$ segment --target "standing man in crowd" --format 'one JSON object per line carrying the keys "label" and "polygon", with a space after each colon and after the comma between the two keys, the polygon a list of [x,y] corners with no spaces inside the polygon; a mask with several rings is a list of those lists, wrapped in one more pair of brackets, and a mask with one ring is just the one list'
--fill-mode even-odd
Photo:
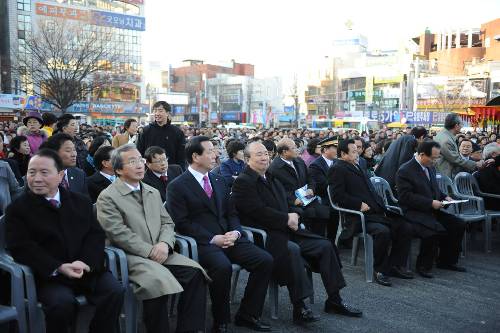
{"label": "standing man in crowd", "polygon": [[73,139],[70,135],[63,133],[57,133],[52,136],[45,142],[41,145],[40,149],[45,148],[51,149],[57,152],[61,159],[63,164],[65,176],[62,178],[61,185],[64,188],[71,191],[80,193],[88,197],[88,190],[85,173],[81,169],[76,167],[77,163],[77,151],[76,151]]}
{"label": "standing man in crowd", "polygon": [[[391,286],[389,275],[405,279],[412,279],[412,275],[404,270],[411,244],[412,232],[411,225],[400,216],[388,210],[374,188],[366,173],[360,167],[357,163],[357,148],[352,138],[340,142],[338,148],[338,161],[329,169],[328,182],[331,188],[333,202],[346,209],[361,211],[365,215],[366,231],[373,237],[374,261],[374,278],[376,282],[384,286]],[[358,217],[350,215],[340,238],[347,239],[362,231],[362,227]]]}
{"label": "standing man in crowd", "polygon": [[89,331],[102,333],[117,332],[118,320],[123,301],[124,289],[111,273],[104,269],[104,254],[105,234],[95,219],[89,199],[79,194],[67,190],[59,186],[65,174],[62,160],[55,151],[48,149],[40,149],[29,162],[27,177],[27,190],[6,209],[6,240],[8,249],[16,261],[30,267],[35,274],[37,295],[45,315],[47,332],[62,333],[68,332],[71,325],[76,316],[77,306],[74,297],[84,294],[92,305],[97,306]]}
{"label": "standing man in crowd", "polygon": [[185,169],[185,154],[184,149],[186,141],[185,140],[185,136],[181,129],[171,124],[171,107],[166,101],[159,101],[154,104],[152,109],[155,121],[144,128],[142,133],[139,137],[137,144],[137,147],[140,153],[144,156],[146,149],[151,146],[158,146],[164,149],[170,161],[170,163],[179,165],[181,168]]}
{"label": "standing man in crowd", "polygon": [[212,281],[209,287],[212,303],[212,311],[214,319],[213,333],[227,333],[227,324],[231,322],[229,299],[230,295],[232,268],[232,263],[236,263],[251,272],[240,307],[235,317],[235,325],[240,326],[245,326],[257,331],[270,331],[270,325],[260,320],[265,300],[268,285],[271,278],[273,258],[267,252],[259,248],[242,236],[242,229],[232,201],[229,197],[229,188],[222,177],[214,175],[209,172],[213,167],[215,162],[215,149],[207,136],[196,136],[191,139],[186,146],[186,157],[189,164],[188,170],[172,182],[168,187],[167,203],[178,232],[184,235],[193,237],[197,243],[200,263],[207,271]]}
{"label": "standing man in crowd", "polygon": [[136,297],[143,302],[144,322],[148,333],[169,332],[168,295],[182,292],[178,305],[177,326],[176,332],[193,332],[204,331],[206,306],[206,277],[202,268],[194,261],[174,251],[175,238],[174,225],[163,205],[157,190],[143,183],[145,161],[133,144],[127,144],[114,150],[111,157],[111,162],[118,179],[101,193],[96,203],[98,220],[104,229],[111,244],[124,250],[127,256],[129,275]]}
{"label": "standing man in crowd", "polygon": [[340,290],[346,285],[341,269],[340,259],[330,241],[305,229],[298,214],[292,211],[288,205],[287,194],[279,180],[268,172],[269,160],[268,152],[265,146],[257,141],[246,146],[245,155],[248,160],[247,166],[234,182],[232,190],[232,197],[243,225],[264,229],[268,236],[266,248],[274,258],[273,275],[280,285],[286,285],[293,305],[293,321],[297,324],[305,324],[320,320],[306,305],[304,300],[312,295],[313,289],[305,270],[306,263],[312,270],[320,273],[328,298],[325,302],[324,311],[354,317],[362,317],[362,312],[350,306],[343,301],[340,295]]}
{"label": "standing man in crowd", "polygon": [[441,155],[437,162],[437,169],[439,173],[452,179],[457,174],[462,171],[471,172],[479,168],[482,168],[484,164],[483,160],[476,162],[472,160],[462,158],[459,151],[455,138],[456,135],[459,134],[463,125],[462,121],[458,115],[454,113],[451,113],[446,116],[445,120],[444,129],[438,133],[435,139],[439,144],[441,148]]}
{"label": "standing man in crowd", "polygon": [[177,165],[169,165],[169,158],[167,157],[163,148],[156,146],[152,146],[146,149],[145,155],[147,170],[143,182],[157,189],[160,193],[163,202],[166,202],[167,186],[171,181],[181,175],[182,169]]}
{"label": "standing man in crowd", "polygon": [[57,122],[57,118],[54,114],[50,112],[45,112],[47,113],[42,114],[43,125],[42,130],[43,130],[47,133],[47,137],[48,137],[52,136],[53,132],[56,127]]}
{"label": "standing man in crowd", "polygon": [[436,170],[432,164],[440,157],[440,145],[434,141],[426,141],[419,144],[417,154],[409,161],[402,165],[397,174],[396,178],[399,197],[399,203],[403,209],[405,218],[412,222],[416,235],[421,238],[421,245],[416,267],[418,273],[425,278],[432,278],[431,270],[434,262],[438,244],[439,244],[439,255],[436,267],[456,271],[465,272],[465,268],[457,265],[461,244],[465,228],[465,223],[456,217],[441,210],[444,206],[443,200],[453,200],[440,191],[436,178]]}
{"label": "standing man in crowd", "polygon": [[459,152],[461,157],[466,160],[471,160],[471,155],[473,151],[473,146],[472,141],[469,140],[464,138],[459,144]]}

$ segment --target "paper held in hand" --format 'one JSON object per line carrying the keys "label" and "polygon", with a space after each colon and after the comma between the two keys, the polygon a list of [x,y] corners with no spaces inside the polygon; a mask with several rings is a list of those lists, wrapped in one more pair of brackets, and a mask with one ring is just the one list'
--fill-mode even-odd
{"label": "paper held in hand", "polygon": [[444,205],[455,204],[468,202],[468,199],[464,200],[456,200],[446,201],[442,201],[443,206]]}
{"label": "paper held in hand", "polygon": [[303,205],[303,206],[307,206],[309,204],[317,198],[317,196],[309,196],[307,195],[308,187],[309,186],[305,185],[304,186],[296,190],[295,193],[296,197],[302,201]]}

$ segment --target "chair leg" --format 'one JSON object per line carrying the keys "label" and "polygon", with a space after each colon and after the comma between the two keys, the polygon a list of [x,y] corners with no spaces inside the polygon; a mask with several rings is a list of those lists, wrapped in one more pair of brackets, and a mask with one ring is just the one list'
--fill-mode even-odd
{"label": "chair leg", "polygon": [[240,272],[240,270],[236,270],[232,275],[232,279],[230,295],[230,303],[234,304],[235,300],[235,295],[238,281]]}
{"label": "chair leg", "polygon": [[484,222],[484,226],[483,230],[484,234],[485,252],[487,253],[491,252],[492,249],[491,244],[491,236],[492,220],[491,216],[487,216],[487,217]]}
{"label": "chair leg", "polygon": [[125,318],[125,333],[136,333],[138,324],[137,319],[137,308],[139,304],[135,297],[135,296],[130,286],[126,290],[125,302],[124,306]]}
{"label": "chair leg", "polygon": [[465,258],[467,249],[467,229],[466,231],[465,229],[464,234],[462,241],[462,250],[461,257],[464,258]]}
{"label": "chair leg", "polygon": [[411,243],[409,250],[407,259],[406,266],[407,271],[410,271],[412,266],[411,262],[412,260],[412,245]]}
{"label": "chair leg", "polygon": [[359,237],[355,236],[356,237],[353,237],[352,249],[351,264],[351,265],[355,266],[357,263],[357,259],[359,248]]}
{"label": "chair leg", "polygon": [[366,281],[368,282],[372,282],[373,280],[373,260],[374,262],[373,255],[373,240],[372,236],[367,234],[365,240],[364,239],[365,263],[365,267]]}
{"label": "chair leg", "polygon": [[277,313],[278,311],[278,297],[279,287],[277,282],[275,281],[271,281],[269,287],[270,312],[271,318],[271,319],[276,320],[278,319]]}

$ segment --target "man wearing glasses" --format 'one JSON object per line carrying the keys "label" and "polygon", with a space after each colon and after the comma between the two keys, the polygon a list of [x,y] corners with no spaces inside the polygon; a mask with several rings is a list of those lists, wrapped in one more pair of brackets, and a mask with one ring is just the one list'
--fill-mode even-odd
{"label": "man wearing glasses", "polygon": [[143,317],[147,332],[169,332],[168,307],[168,295],[181,293],[178,308],[176,332],[193,332],[204,331],[206,306],[206,285],[207,277],[203,269],[193,260],[174,252],[175,235],[173,222],[163,205],[158,191],[143,182],[146,161],[133,144],[127,144],[114,150],[111,156],[111,163],[118,178],[100,194],[96,203],[98,219],[112,245],[123,249],[126,253],[130,279],[137,299],[143,302]]}
{"label": "man wearing glasses", "polygon": [[171,107],[166,101],[158,101],[153,106],[152,111],[154,115],[154,122],[145,127],[137,142],[137,148],[144,157],[147,148],[154,146],[158,146],[164,149],[171,163],[180,165],[185,170],[185,163],[184,148],[186,143],[184,134],[180,128],[171,124]]}
{"label": "man wearing glasses", "polygon": [[145,155],[147,170],[144,177],[143,182],[157,189],[160,193],[163,202],[166,202],[166,189],[168,184],[182,173],[180,166],[173,164],[169,164],[169,158],[167,157],[164,149],[157,146],[153,146],[146,149]]}

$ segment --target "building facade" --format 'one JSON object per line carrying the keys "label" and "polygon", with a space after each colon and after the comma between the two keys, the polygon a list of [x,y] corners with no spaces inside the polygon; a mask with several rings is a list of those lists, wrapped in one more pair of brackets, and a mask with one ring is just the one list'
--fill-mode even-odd
{"label": "building facade", "polygon": [[[22,0],[6,0],[6,11],[0,11],[0,15],[7,14],[3,17],[8,19],[6,30],[2,29],[1,35],[2,55],[2,72],[7,74],[2,76],[2,92],[9,94],[22,94],[30,91],[30,87],[24,85],[22,78],[17,77],[11,70],[11,66],[17,57],[24,56],[29,57],[25,45],[25,40],[30,34],[35,33],[40,22],[46,22],[54,19],[82,23],[84,28],[110,39],[108,44],[114,51],[112,60],[102,66],[100,70],[92,75],[97,80],[107,82],[106,86],[94,91],[83,100],[77,102],[65,111],[80,115],[84,121],[106,124],[122,123],[126,118],[145,116],[148,111],[148,106],[140,102],[145,93],[142,64],[142,34],[145,30],[144,5],[144,0],[123,0],[119,1],[105,0],[59,0],[55,1],[47,0],[42,1]],[[42,110],[59,112],[47,103],[42,103]],[[40,92],[31,91],[34,95]]]}

